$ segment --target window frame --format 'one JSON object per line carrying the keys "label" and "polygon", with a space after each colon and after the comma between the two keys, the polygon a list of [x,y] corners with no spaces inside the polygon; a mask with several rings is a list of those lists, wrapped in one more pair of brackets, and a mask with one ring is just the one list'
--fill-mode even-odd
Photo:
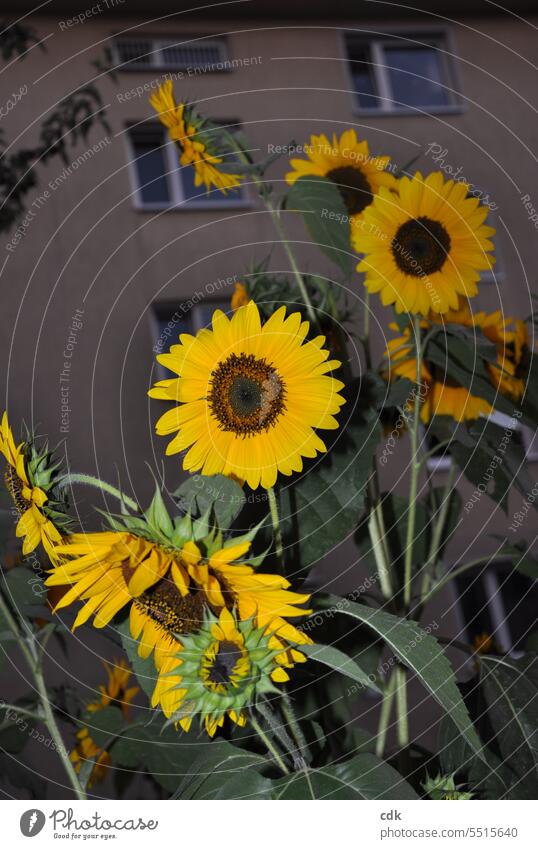
{"label": "window frame", "polygon": [[[181,170],[192,166],[182,166],[179,162],[174,142],[167,138],[165,129],[156,121],[126,124],[125,132],[130,181],[132,189],[133,206],[136,211],[143,212],[185,212],[205,210],[209,211],[252,208],[254,205],[244,184],[240,186],[241,198],[229,197],[213,189],[214,196],[209,200],[189,200],[184,196],[181,175]],[[132,131],[140,127],[153,125],[162,132],[163,144],[162,146],[166,170],[164,174],[170,197],[170,202],[144,202],[141,195],[136,166],[136,149],[135,142],[132,137]],[[236,126],[237,122],[225,122]]]}
{"label": "window frame", "polygon": [[[211,33],[194,35],[184,34],[179,34],[171,36],[165,36],[157,34],[138,33],[132,36],[127,36],[123,33],[112,34],[112,51],[116,71],[143,73],[149,71],[183,71],[200,66],[186,63],[167,63],[162,60],[164,48],[177,47],[202,41],[217,45],[220,55],[215,64],[230,62],[230,54],[227,40],[225,36]],[[123,61],[120,54],[119,45],[120,40],[126,41],[130,39],[148,40],[152,44],[149,53],[150,61],[146,64],[138,64],[134,61]],[[232,69],[231,63],[229,67],[219,68],[205,72],[212,73],[229,73]],[[155,60],[158,55],[160,60]]]}
{"label": "window frame", "polygon": [[[461,76],[459,70],[458,57],[455,47],[452,30],[445,26],[416,25],[418,26],[399,27],[388,32],[362,29],[358,30],[347,28],[341,31],[341,47],[351,94],[353,98],[353,111],[356,115],[394,117],[401,116],[419,116],[459,114],[467,110],[462,95]],[[450,99],[449,104],[417,107],[393,106],[391,98],[391,86],[382,44],[399,44],[412,47],[431,46],[437,43],[444,77],[444,87]],[[360,105],[353,78],[353,64],[349,52],[349,44],[352,39],[358,42],[362,41],[371,52],[373,78],[380,107],[366,107]]]}

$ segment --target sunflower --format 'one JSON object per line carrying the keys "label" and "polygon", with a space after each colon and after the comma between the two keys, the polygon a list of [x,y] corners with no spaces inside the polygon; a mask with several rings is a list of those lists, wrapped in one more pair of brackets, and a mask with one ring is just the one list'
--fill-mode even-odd
{"label": "sunflower", "polygon": [[252,620],[242,621],[224,607],[218,618],[210,614],[206,615],[202,626],[197,633],[183,637],[176,653],[161,670],[152,698],[152,707],[160,705],[165,715],[187,732],[190,728],[194,717],[198,716],[209,736],[213,737],[217,729],[223,725],[227,714],[238,726],[246,726],[248,709],[254,708],[258,697],[276,689],[273,682],[286,682],[289,676],[278,664],[275,650],[271,650],[268,637],[263,628],[255,627]]}
{"label": "sunflower", "polygon": [[[457,421],[474,420],[482,415],[487,416],[493,408],[486,400],[471,394],[469,390],[456,382],[435,364],[423,359],[421,365],[421,382],[426,391],[422,391],[420,414],[421,420],[426,424],[435,416],[448,416]],[[410,329],[406,328],[401,335],[388,342],[386,355],[389,360],[388,376],[392,380],[401,377],[416,383],[416,359],[414,347],[411,341]],[[398,330],[398,324],[392,323],[388,326],[393,330]],[[451,317],[450,311],[445,317],[448,322]],[[429,327],[428,322],[422,322],[423,327]]]}
{"label": "sunflower", "polygon": [[172,346],[169,353],[157,357],[160,363],[176,373],[178,377],[158,382],[148,393],[151,397],[180,403],[161,417],[157,423],[157,434],[166,435],[179,431],[165,450],[168,456],[188,449],[182,466],[189,471],[201,470],[204,475],[225,474],[247,482],[251,488],[274,486],[278,472],[288,475],[303,470],[303,457],[314,457],[327,448],[314,429],[335,429],[339,425],[335,417],[345,400],[337,393],[344,385],[328,374],[341,364],[328,358],[330,352],[323,348],[324,337],[320,336],[311,341],[305,341],[309,326],[297,311],[286,317],[285,307],[279,308],[262,327],[257,305],[252,301],[236,311],[230,321],[219,309],[213,315],[212,330],[203,329],[194,337],[187,334],[180,335],[180,344]]}
{"label": "sunflower", "polygon": [[384,305],[395,304],[397,313],[442,313],[458,308],[458,295],[476,296],[480,272],[491,267],[495,259],[488,252],[494,249],[490,238],[495,231],[484,223],[488,213],[487,207],[479,205],[479,199],[468,197],[468,185],[451,180],[445,181],[439,171],[424,178],[418,171],[412,178],[401,177],[396,194],[383,187],[363,214],[363,226],[352,230],[352,242],[356,251],[365,255],[356,268],[366,274],[365,285],[370,293],[379,292]]}
{"label": "sunflower", "polygon": [[46,582],[48,586],[71,586],[56,605],[55,612],[79,600],[84,603],[73,623],[75,629],[93,616],[94,627],[103,628],[125,607],[129,606],[130,633],[138,644],[138,653],[145,658],[155,651],[154,660],[158,669],[169,655],[176,652],[178,639],[200,628],[208,612],[237,607],[242,618],[255,617],[257,626],[271,631],[271,646],[280,651],[279,661],[289,666],[306,658],[288,645],[311,643],[310,639],[288,622],[287,618],[307,615],[310,611],[300,606],[309,600],[309,595],[292,592],[288,581],[281,576],[258,572],[245,561],[255,531],[223,542],[221,531],[216,527],[210,530],[202,520],[193,521],[188,514],[174,521],[169,516],[157,492],[144,518],[126,516],[113,521],[117,529],[98,533],[70,535],[57,550],[63,561],[55,566]]}
{"label": "sunflower", "polygon": [[[128,717],[129,707],[133,699],[140,690],[137,686],[128,687],[131,671],[127,663],[123,660],[116,660],[113,664],[103,663],[109,679],[106,684],[98,686],[101,694],[100,700],[89,703],[86,707],[86,711],[90,714],[95,714],[104,708],[114,704],[120,707],[125,718]],[[74,763],[76,771],[80,772],[85,761],[96,759],[88,784],[90,788],[95,781],[101,781],[105,778],[107,768],[111,763],[111,758],[109,753],[98,746],[92,738],[88,728],[84,727],[77,732],[76,736],[77,740],[76,745],[70,754],[70,759]]]}
{"label": "sunflower", "polygon": [[7,413],[4,412],[0,426],[0,450],[7,462],[4,478],[7,489],[11,495],[19,517],[15,535],[23,538],[22,550],[24,555],[31,553],[41,543],[51,559],[55,559],[55,545],[60,542],[62,537],[57,525],[67,527],[67,518],[62,512],[64,504],[56,501],[52,496],[55,485],[58,466],[52,465],[51,455],[46,447],[40,454],[31,440],[16,445],[8,421]]}
{"label": "sunflower", "polygon": [[396,188],[397,182],[393,175],[385,170],[390,161],[390,156],[372,156],[369,152],[368,141],[358,141],[355,130],[349,129],[343,133],[339,139],[333,133],[332,145],[326,135],[311,136],[310,145],[306,146],[307,159],[292,159],[290,163],[294,170],[285,175],[288,185],[293,185],[298,178],[311,175],[325,177],[337,185],[350,216],[360,215],[372,202],[374,197],[383,186],[388,190]]}
{"label": "sunflower", "polygon": [[206,130],[210,129],[191,107],[185,103],[177,104],[174,97],[172,82],[168,79],[149,100],[151,104],[158,114],[159,119],[168,130],[170,137],[180,147],[180,165],[185,166],[192,165],[195,172],[195,187],[205,185],[207,192],[214,186],[225,195],[229,189],[236,189],[241,183],[242,175],[223,172],[218,167],[224,161],[214,148],[216,144]]}
{"label": "sunflower", "polygon": [[503,319],[501,311],[490,314],[480,313],[474,317],[475,323],[489,340],[495,343],[497,347],[497,366],[488,362],[487,366],[493,385],[501,392],[509,396],[515,401],[520,400],[524,393],[529,372],[531,353],[528,331],[526,323],[520,319],[509,318]]}

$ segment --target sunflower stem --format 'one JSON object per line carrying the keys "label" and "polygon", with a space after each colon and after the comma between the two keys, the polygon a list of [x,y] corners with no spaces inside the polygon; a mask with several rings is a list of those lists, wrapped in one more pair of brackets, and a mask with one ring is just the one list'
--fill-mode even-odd
{"label": "sunflower stem", "polygon": [[[274,205],[269,196],[269,192],[264,181],[254,170],[251,175],[258,191],[259,195],[270,215],[290,264],[292,271],[306,308],[310,320],[313,326],[319,328],[319,321],[313,306],[303,278],[281,221],[279,209]],[[249,166],[253,164],[251,158],[236,140],[232,133],[224,131],[230,145],[237,155],[239,160],[245,165]]]}
{"label": "sunflower stem", "polygon": [[291,700],[285,690],[282,695],[281,707],[285,718],[290,728],[292,737],[296,743],[305,766],[310,759],[310,754],[307,743],[296,716],[293,707]]}
{"label": "sunflower stem", "polygon": [[32,673],[43,713],[42,719],[48,730],[77,799],[83,800],[87,798],[82,788],[74,767],[65,746],[52,709],[43,674],[40,657],[32,646],[28,644],[26,636],[13,615],[1,591],[0,592],[0,612],[14,635]]}
{"label": "sunflower stem", "polygon": [[384,754],[385,749],[388,726],[391,712],[395,694],[395,688],[396,680],[394,671],[392,671],[384,689],[383,698],[380,714],[376,743],[376,753],[377,757],[382,758]]}
{"label": "sunflower stem", "polygon": [[280,561],[283,561],[283,548],[282,533],[280,523],[277,499],[273,486],[267,490],[272,524],[274,533],[276,554]]}
{"label": "sunflower stem", "polygon": [[59,480],[58,485],[62,488],[75,484],[87,485],[92,486],[115,497],[132,510],[139,511],[139,506],[135,501],[127,496],[115,487],[91,475],[75,473],[68,473]]}
{"label": "sunflower stem", "polygon": [[251,722],[254,729],[279,767],[285,775],[289,775],[290,771],[284,762],[276,747],[267,734],[263,730],[260,724],[258,723],[253,714],[251,714]]}
{"label": "sunflower stem", "polygon": [[418,455],[420,410],[420,396],[418,390],[421,382],[422,368],[422,351],[420,337],[420,316],[414,316],[413,322],[414,334],[414,341],[416,352],[416,383],[412,426],[410,435],[411,439],[411,472],[409,498],[409,506],[404,563],[404,605],[407,612],[411,602],[411,595],[413,552],[417,497],[420,462]]}
{"label": "sunflower stem", "polygon": [[442,538],[450,507],[455,471],[455,466],[452,462],[441,498],[441,504],[438,513],[437,521],[433,531],[429,554],[426,563],[423,568],[423,577],[420,596],[422,601],[427,595],[429,591],[432,571],[436,565],[442,545]]}

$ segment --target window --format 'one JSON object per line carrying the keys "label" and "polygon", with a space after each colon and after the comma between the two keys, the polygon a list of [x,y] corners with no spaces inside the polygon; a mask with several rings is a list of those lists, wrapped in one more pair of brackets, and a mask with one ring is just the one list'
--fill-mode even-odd
{"label": "window", "polygon": [[128,137],[135,189],[136,204],[141,208],[156,209],[179,207],[211,208],[229,204],[244,205],[246,201],[244,191],[240,188],[228,191],[225,195],[215,188],[208,192],[204,185],[198,187],[194,186],[194,170],[191,165],[183,167],[179,164],[177,147],[167,139],[166,130],[159,124],[151,122],[128,129]]}
{"label": "window", "polygon": [[453,69],[446,51],[446,40],[443,33],[418,33],[393,36],[367,38],[350,34],[346,36],[347,54],[356,98],[361,111],[384,113],[429,111],[434,112],[453,111],[459,105],[453,91],[455,87]]}
{"label": "window", "polygon": [[215,71],[228,70],[231,66],[227,58],[226,42],[223,38],[192,36],[181,35],[175,38],[139,37],[117,37],[114,42],[117,63],[123,66],[122,70],[173,69],[204,68],[204,70]]}
{"label": "window", "polygon": [[508,560],[484,566],[479,569],[466,572],[454,579],[453,586],[463,639],[472,644],[474,637],[485,632],[492,635],[494,642],[502,651],[515,653],[523,651],[526,643],[536,624],[536,607],[538,603],[538,585],[531,578],[516,570],[512,562]]}
{"label": "window", "polygon": [[[216,300],[207,298],[197,303],[192,302],[196,296],[186,297],[184,301],[161,301],[154,303],[150,315],[151,319],[153,343],[153,351],[161,353],[166,353],[172,344],[176,344],[180,334],[185,333],[195,334],[200,330],[210,326],[213,314],[216,309],[220,309],[227,314],[231,314],[230,297]],[[169,370],[157,363],[156,368],[158,379],[164,379],[172,377]]]}

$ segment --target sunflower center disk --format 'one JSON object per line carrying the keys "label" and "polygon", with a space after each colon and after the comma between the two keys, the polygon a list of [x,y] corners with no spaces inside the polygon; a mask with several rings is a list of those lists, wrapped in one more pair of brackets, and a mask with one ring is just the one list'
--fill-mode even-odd
{"label": "sunflower center disk", "polygon": [[216,368],[212,374],[208,401],[211,411],[218,421],[223,430],[245,436],[265,430],[274,425],[278,417],[284,409],[285,388],[277,371],[263,359],[259,359],[252,355],[240,354],[239,356],[232,354]]}
{"label": "sunflower center disk", "polygon": [[392,253],[398,267],[406,274],[419,277],[437,272],[441,269],[445,262],[451,247],[450,237],[442,224],[426,217],[422,217],[405,222],[399,228],[392,242]]}
{"label": "sunflower center disk", "polygon": [[174,583],[167,578],[163,578],[151,588],[136,599],[134,603],[159,625],[170,634],[190,633],[199,630],[204,620],[204,614],[208,607],[204,593],[200,591],[191,592],[186,596],[182,597]]}
{"label": "sunflower center disk", "polygon": [[343,166],[331,170],[326,174],[327,178],[337,185],[348,211],[350,215],[356,215],[363,211],[372,201],[372,193],[370,185],[367,179],[361,170],[351,166]]}
{"label": "sunflower center disk", "polygon": [[240,647],[233,642],[228,640],[220,642],[215,658],[208,671],[207,678],[209,683],[227,685],[231,683],[231,677],[239,660],[242,658],[242,651]]}
{"label": "sunflower center disk", "polygon": [[28,505],[22,494],[22,485],[20,480],[17,475],[16,470],[14,469],[8,464],[5,470],[4,477],[6,488],[10,494],[15,505],[20,513],[24,513],[27,509]]}

